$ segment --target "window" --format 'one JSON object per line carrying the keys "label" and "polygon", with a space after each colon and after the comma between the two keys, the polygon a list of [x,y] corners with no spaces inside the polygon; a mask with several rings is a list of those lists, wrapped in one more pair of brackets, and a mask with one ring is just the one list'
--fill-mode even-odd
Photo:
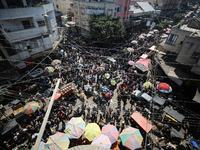
{"label": "window", "polygon": [[82,6],[81,9],[82,14],[86,13],[85,12],[85,10]]}
{"label": "window", "polygon": [[177,35],[171,34],[170,34],[167,39],[166,42],[166,44],[174,45],[178,37]]}
{"label": "window", "polygon": [[43,21],[37,21],[39,27],[45,26],[45,22]]}
{"label": "window", "polygon": [[29,20],[26,20],[22,21],[22,22],[24,29],[28,29],[32,27],[32,26]]}
{"label": "window", "polygon": [[200,53],[194,52],[191,57],[193,58],[197,58],[195,59],[199,58],[200,54]]}
{"label": "window", "polygon": [[112,15],[112,10],[110,8],[107,13],[108,15]]}

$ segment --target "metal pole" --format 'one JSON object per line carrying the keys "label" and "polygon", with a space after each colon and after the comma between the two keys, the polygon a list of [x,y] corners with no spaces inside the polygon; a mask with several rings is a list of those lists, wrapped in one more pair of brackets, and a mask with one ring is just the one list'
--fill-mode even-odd
{"label": "metal pole", "polygon": [[39,145],[41,141],[44,131],[44,130],[46,126],[47,121],[49,117],[52,107],[53,103],[54,103],[54,99],[56,95],[58,88],[58,87],[60,83],[61,79],[58,79],[57,83],[52,96],[51,99],[51,100],[48,107],[47,111],[43,120],[43,122],[38,135],[36,142],[33,148],[33,150],[38,150]]}

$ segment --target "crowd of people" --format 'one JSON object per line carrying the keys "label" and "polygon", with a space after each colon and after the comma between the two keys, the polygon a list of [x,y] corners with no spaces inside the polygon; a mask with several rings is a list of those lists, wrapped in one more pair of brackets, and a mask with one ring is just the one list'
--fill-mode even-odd
{"label": "crowd of people", "polygon": [[[151,120],[151,116],[158,117],[154,123],[158,124],[161,120],[160,116],[163,112],[163,105],[151,115],[149,102],[137,97],[133,91],[138,90],[151,96],[160,95],[158,96],[168,98],[166,94],[159,93],[156,89],[157,84],[163,80],[162,78],[154,78],[151,74],[151,70],[155,63],[155,53],[150,51],[148,48],[157,43],[159,35],[157,34],[152,34],[152,36],[141,39],[139,37],[141,33],[137,33],[132,34],[131,39],[127,39],[126,44],[112,49],[91,47],[82,46],[70,39],[70,37],[60,45],[60,49],[46,60],[45,64],[50,64],[52,60],[57,59],[61,60],[61,63],[57,69],[57,72],[43,76],[37,84],[41,84],[37,88],[37,93],[27,100],[34,100],[40,102],[41,107],[34,114],[30,114],[28,118],[23,120],[25,126],[12,133],[8,140],[6,139],[3,141],[2,148],[7,149],[12,149],[16,147],[23,149],[27,148],[30,149],[34,145],[42,123],[51,95],[47,96],[43,94],[46,87],[54,89],[58,77],[62,79],[59,89],[62,89],[62,86],[72,82],[76,85],[75,86],[72,93],[55,101],[45,129],[42,139],[43,142],[47,142],[49,136],[54,134],[58,131],[63,132],[65,128],[65,124],[73,117],[82,117],[85,122],[89,123],[93,122],[98,123],[100,127],[107,124],[114,124],[120,132],[125,128],[129,126],[140,129],[142,135],[144,140],[141,146],[151,149],[152,140],[146,133],[130,116],[135,111],[140,112],[146,119]],[[128,64],[129,61],[137,62],[142,54],[147,54],[149,59],[151,59],[152,68],[149,68],[148,72],[143,73],[134,66]],[[162,126],[163,137],[169,137],[169,131],[170,125]],[[143,85],[147,80],[154,85],[147,88]],[[82,143],[75,141],[70,143],[71,147]],[[126,50],[129,46],[135,50],[131,52]],[[137,44],[131,44],[131,40],[136,40]],[[115,80],[116,84],[111,84],[111,80]],[[22,98],[23,96],[23,89],[20,89]],[[173,146],[166,145],[169,150]],[[165,143],[169,143],[170,138],[168,138]],[[109,60],[110,56],[115,62]],[[154,145],[159,146],[159,142],[158,142]],[[106,87],[106,92],[104,91],[103,87]],[[86,144],[88,144],[92,141],[87,141]],[[108,78],[104,74],[109,74]],[[124,148],[121,144],[120,149]]]}

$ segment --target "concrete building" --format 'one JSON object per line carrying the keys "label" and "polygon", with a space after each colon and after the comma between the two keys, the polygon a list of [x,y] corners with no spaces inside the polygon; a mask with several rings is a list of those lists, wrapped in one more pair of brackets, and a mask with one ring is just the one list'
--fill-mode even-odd
{"label": "concrete building", "polygon": [[175,61],[183,65],[185,65],[191,67],[191,71],[195,73],[200,75],[200,31],[199,27],[200,25],[200,21],[196,19],[192,18],[193,19],[189,18],[191,19],[186,19],[181,22],[181,23],[177,25],[172,28],[170,33],[167,39],[166,40],[163,48],[167,51],[177,55]]}
{"label": "concrete building", "polygon": [[53,3],[53,4],[55,11],[57,11],[63,14],[63,15],[67,15],[67,12],[71,9],[71,5],[73,5],[71,0],[45,0],[49,2],[49,3]]}
{"label": "concrete building", "polygon": [[[8,5],[8,7],[3,7],[6,9],[0,9],[0,22],[1,40],[3,37],[3,42],[1,42],[0,48],[3,54],[5,55],[6,59],[12,60],[11,64],[16,66],[20,69],[19,61],[24,61],[30,58],[39,53],[52,49],[53,45],[58,38],[58,34],[57,27],[53,5],[51,4],[42,5],[38,7],[15,8],[10,8],[5,0],[0,0],[4,2],[4,6]],[[26,64],[22,63],[24,65],[20,64],[24,67]],[[24,0],[24,4],[26,4]]]}
{"label": "concrete building", "polygon": [[73,7],[74,17],[75,25],[79,27],[80,27],[82,35],[87,37],[89,32],[89,25],[88,21],[91,14],[95,14],[100,15],[98,14],[103,14],[103,13],[111,15],[113,17],[114,17],[115,5],[115,1],[113,0],[97,0],[99,1],[91,0],[73,0]]}

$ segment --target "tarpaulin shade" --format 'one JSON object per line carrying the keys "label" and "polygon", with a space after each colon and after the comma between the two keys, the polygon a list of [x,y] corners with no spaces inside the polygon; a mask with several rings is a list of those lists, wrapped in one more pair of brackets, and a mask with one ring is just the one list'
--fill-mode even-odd
{"label": "tarpaulin shade", "polygon": [[149,133],[149,132],[153,127],[154,126],[149,123],[148,124],[148,120],[142,116],[139,112],[135,111],[131,116],[132,119],[137,122],[137,124],[141,126],[143,129],[144,130],[148,133]]}
{"label": "tarpaulin shade", "polygon": [[140,57],[140,58],[145,59],[149,56],[146,54],[142,54]]}
{"label": "tarpaulin shade", "polygon": [[143,98],[147,101],[148,101],[148,102],[152,100],[152,97],[146,93],[144,93],[140,96]]}
{"label": "tarpaulin shade", "polygon": [[164,104],[166,100],[161,98],[157,95],[156,94],[153,98],[153,101],[160,105],[164,105]]}
{"label": "tarpaulin shade", "polygon": [[167,106],[162,110],[165,112],[175,119],[176,120],[180,122],[182,122],[182,120],[186,117],[184,116],[171,108]]}
{"label": "tarpaulin shade", "polygon": [[147,71],[149,69],[147,67],[140,63],[138,63],[134,66],[143,72]]}
{"label": "tarpaulin shade", "polygon": [[148,68],[150,60],[151,59],[144,59],[143,58],[139,59],[136,63],[136,64],[141,63],[142,64]]}
{"label": "tarpaulin shade", "polygon": [[170,134],[172,137],[180,138],[183,139],[184,137],[182,132],[180,131],[182,130],[179,131],[172,127]]}
{"label": "tarpaulin shade", "polygon": [[61,98],[61,93],[56,93],[54,100],[57,100],[60,96]]}

